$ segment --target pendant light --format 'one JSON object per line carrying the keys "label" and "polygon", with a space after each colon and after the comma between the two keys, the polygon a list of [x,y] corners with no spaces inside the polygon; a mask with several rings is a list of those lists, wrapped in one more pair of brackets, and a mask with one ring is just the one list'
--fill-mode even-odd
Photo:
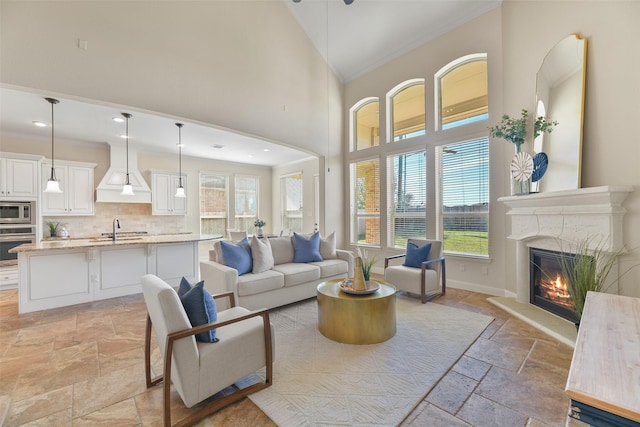
{"label": "pendant light", "polygon": [[176,123],[177,128],[178,126],[179,134],[179,141],[178,145],[179,149],[179,184],[176,191],[175,197],[180,198],[185,198],[186,196],[184,188],[182,184],[181,159],[182,146],[181,137],[181,129],[183,125],[182,123]]}
{"label": "pendant light", "polygon": [[60,102],[56,99],[52,98],[45,98],[45,100],[51,104],[51,168],[51,173],[46,188],[43,192],[50,193],[62,193],[60,188],[59,183],[56,179],[55,175],[54,158],[54,105]]}
{"label": "pendant light", "polygon": [[129,135],[129,119],[133,116],[129,113],[121,113],[125,117],[126,123],[126,180],[123,186],[123,191],[122,189],[121,195],[126,195],[131,196],[135,195],[133,191],[133,188],[130,182],[129,175],[129,159],[128,155]]}

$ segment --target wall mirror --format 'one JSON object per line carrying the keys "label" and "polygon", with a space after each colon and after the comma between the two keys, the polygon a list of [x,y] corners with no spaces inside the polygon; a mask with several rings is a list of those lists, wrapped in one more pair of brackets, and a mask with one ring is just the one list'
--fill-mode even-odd
{"label": "wall mirror", "polygon": [[560,123],[551,133],[545,133],[534,140],[534,151],[547,153],[548,165],[546,173],[534,186],[533,191],[546,192],[581,188],[581,160],[586,67],[586,41],[577,34],[572,34],[559,42],[547,53],[536,75],[536,116],[545,116]]}

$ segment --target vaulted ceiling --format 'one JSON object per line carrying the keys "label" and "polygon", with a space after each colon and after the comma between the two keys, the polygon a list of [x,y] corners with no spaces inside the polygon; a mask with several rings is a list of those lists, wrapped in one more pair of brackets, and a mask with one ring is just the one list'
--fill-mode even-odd
{"label": "vaulted ceiling", "polygon": [[[341,81],[347,82],[498,6],[502,0],[354,0],[349,6],[342,0],[269,0],[283,1]],[[211,158],[212,146],[224,145],[215,152],[215,159],[270,166],[307,158],[310,154],[235,132],[198,123],[190,123],[183,128],[184,155]],[[56,138],[75,141],[102,142],[112,139],[114,134],[123,133],[122,125],[110,120],[122,112],[117,106],[89,104],[80,100],[62,99],[56,110],[64,108],[66,113],[56,115]],[[39,93],[31,93],[4,87],[0,89],[0,126],[6,135],[14,134],[45,141],[50,137],[50,128],[37,128],[31,122],[35,120],[50,122],[50,106]],[[158,141],[167,140],[158,151],[174,152],[177,135],[174,117],[164,117],[153,113],[137,112],[131,120],[131,134],[136,135],[141,145],[159,146]],[[174,133],[160,130],[173,129]]]}

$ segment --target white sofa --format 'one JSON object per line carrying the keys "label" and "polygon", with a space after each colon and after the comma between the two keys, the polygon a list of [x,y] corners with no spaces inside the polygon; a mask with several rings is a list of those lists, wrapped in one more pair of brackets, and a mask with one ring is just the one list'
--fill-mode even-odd
{"label": "white sofa", "polygon": [[272,250],[274,264],[272,268],[258,273],[252,272],[240,275],[236,269],[218,262],[220,249],[218,241],[214,245],[214,249],[210,253],[210,261],[200,261],[200,274],[206,288],[211,294],[233,291],[238,305],[253,310],[261,308],[273,308],[316,296],[316,289],[318,284],[327,280],[340,278],[353,277],[354,256],[350,251],[335,249],[335,240],[327,242],[335,237],[331,234],[327,239],[322,240],[320,250],[323,261],[303,263],[294,262],[294,252],[293,237],[285,237],[269,238],[269,243]]}

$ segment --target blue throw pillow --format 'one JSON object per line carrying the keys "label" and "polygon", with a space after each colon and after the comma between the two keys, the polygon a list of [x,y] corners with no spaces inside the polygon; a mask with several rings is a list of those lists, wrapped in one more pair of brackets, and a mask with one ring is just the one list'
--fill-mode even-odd
{"label": "blue throw pillow", "polygon": [[320,236],[319,232],[316,232],[307,239],[302,235],[294,232],[293,238],[294,254],[294,262],[299,263],[323,261],[322,257],[319,250],[320,244]]}
{"label": "blue throw pillow", "polygon": [[[183,277],[179,286],[178,294],[192,326],[194,327],[214,322],[217,320],[217,311],[215,301],[209,292],[204,287],[204,281],[199,282],[193,286]],[[211,343],[220,341],[215,337],[216,329],[197,334],[195,334],[196,341],[207,342]]]}
{"label": "blue throw pillow", "polygon": [[226,266],[236,269],[238,271],[238,275],[241,275],[252,272],[253,267],[251,250],[249,242],[247,238],[242,239],[238,244],[226,241],[221,241],[220,245],[222,253],[222,258]]}
{"label": "blue throw pillow", "polygon": [[405,260],[402,266],[421,268],[421,262],[427,261],[432,244],[428,243],[422,246],[418,246],[410,241],[407,245]]}

